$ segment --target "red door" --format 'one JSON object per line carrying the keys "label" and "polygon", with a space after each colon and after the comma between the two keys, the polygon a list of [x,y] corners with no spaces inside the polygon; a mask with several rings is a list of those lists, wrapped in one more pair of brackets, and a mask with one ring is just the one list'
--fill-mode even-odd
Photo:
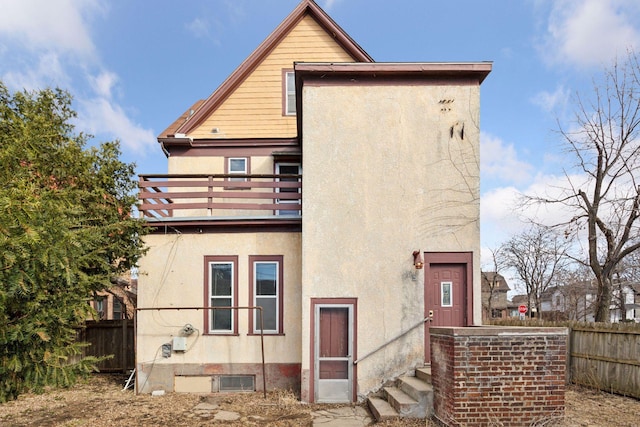
{"label": "red door", "polygon": [[315,304],[315,324],[314,363],[315,367],[314,372],[315,396],[314,401],[320,403],[336,403],[351,402],[353,398],[353,377],[354,321],[354,306],[350,304]]}
{"label": "red door", "polygon": [[319,356],[322,360],[319,364],[319,379],[347,379],[348,371],[348,363],[344,359],[348,357],[349,353],[349,309],[345,307],[321,307],[320,312],[319,343]]}
{"label": "red door", "polygon": [[425,317],[430,317],[432,321],[425,324],[425,362],[430,362],[430,351],[429,326],[451,326],[460,327],[466,325],[466,306],[467,264],[455,263],[432,263],[427,266],[425,273],[424,295],[425,301]]}

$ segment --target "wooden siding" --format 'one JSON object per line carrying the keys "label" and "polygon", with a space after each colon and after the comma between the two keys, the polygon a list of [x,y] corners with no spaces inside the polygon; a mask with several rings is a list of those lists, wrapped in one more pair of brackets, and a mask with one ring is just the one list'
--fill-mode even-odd
{"label": "wooden siding", "polygon": [[189,136],[195,139],[217,137],[211,132],[214,127],[219,129],[218,137],[225,138],[295,137],[297,132],[296,127],[296,116],[282,116],[283,84],[283,69],[292,69],[294,61],[321,62],[354,62],[351,57],[330,35],[326,33],[312,17],[306,16],[283,40],[256,69],[207,120]]}

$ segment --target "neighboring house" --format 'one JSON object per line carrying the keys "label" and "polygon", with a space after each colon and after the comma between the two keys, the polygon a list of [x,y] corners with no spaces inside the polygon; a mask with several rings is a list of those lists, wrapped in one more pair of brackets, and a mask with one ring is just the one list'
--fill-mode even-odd
{"label": "neighboring house", "polygon": [[501,275],[495,272],[481,272],[481,284],[483,315],[483,320],[506,318],[510,316],[509,303],[507,293],[511,290],[508,285],[505,278]]}
{"label": "neighboring house", "polygon": [[633,317],[636,321],[636,322],[640,322],[640,284],[633,284],[632,288],[634,292]]}
{"label": "neighboring house", "polygon": [[137,279],[125,278],[119,278],[113,282],[113,286],[107,290],[97,292],[93,299],[89,303],[96,313],[90,320],[109,320],[134,319],[136,305]]}
{"label": "neighboring house", "polygon": [[[620,284],[614,284],[614,288],[612,292],[612,302],[610,310],[611,322],[628,321],[633,321],[640,322],[640,305],[638,302],[638,285],[633,285],[626,283],[622,283]],[[626,311],[624,317],[622,314],[622,310]]]}
{"label": "neighboring house", "polygon": [[[512,300],[507,302],[509,317],[521,317],[521,314],[519,312],[519,308],[523,305],[527,307],[526,317],[536,317],[536,312],[533,300],[530,305],[528,295],[524,294],[513,295]],[[531,308],[534,307],[533,314]]]}
{"label": "neighboring house", "polygon": [[157,138],[168,159],[168,175],[141,175],[140,210],[154,231],[144,238],[149,250],[140,263],[136,347],[137,391],[203,392],[281,387],[299,390],[303,402],[352,402],[378,389],[387,381],[430,361],[429,330],[432,325],[464,326],[481,324],[479,209],[479,85],[491,71],[491,63],[377,63],[311,0],[304,0],[210,97],[196,103]]}
{"label": "neighboring house", "polygon": [[543,319],[554,320],[567,320],[586,321],[590,322],[594,320],[595,287],[588,281],[580,281],[578,282],[572,282],[559,286],[552,286],[542,293],[540,298],[542,315]]}
{"label": "neighboring house", "polygon": [[[558,320],[564,319],[590,322],[594,321],[595,302],[597,297],[597,289],[595,283],[588,281],[580,282],[551,287],[541,295],[542,318]],[[640,321],[640,306],[637,301],[637,292],[635,286],[624,283],[620,285],[616,283],[612,290],[612,303],[610,307],[610,322],[620,322],[623,318],[621,310],[624,306],[626,320]]]}

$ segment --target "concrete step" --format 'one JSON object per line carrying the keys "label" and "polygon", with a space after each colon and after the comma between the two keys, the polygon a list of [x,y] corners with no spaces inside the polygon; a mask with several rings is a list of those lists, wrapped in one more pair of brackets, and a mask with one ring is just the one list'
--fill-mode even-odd
{"label": "concrete step", "polygon": [[415,371],[415,376],[423,381],[427,382],[427,383],[431,384],[431,368],[430,366],[426,366],[422,368],[417,368]]}
{"label": "concrete step", "polygon": [[400,417],[397,411],[385,400],[381,398],[377,397],[370,397],[368,400],[368,406],[371,411],[377,422],[396,419]]}
{"label": "concrete step", "polygon": [[406,376],[404,377],[400,377],[397,381],[396,387],[397,387],[417,401],[423,400],[425,396],[433,393],[433,389],[432,385],[425,382],[421,380],[416,377],[410,376]]}
{"label": "concrete step", "polygon": [[398,413],[401,417],[408,418],[424,418],[426,411],[420,407],[420,403],[401,390],[395,387],[384,387],[384,393],[388,402]]}
{"label": "concrete step", "polygon": [[416,377],[400,377],[397,382],[397,387],[403,392],[419,403],[418,406],[412,413],[417,417],[422,418],[431,416],[433,411],[433,387],[429,384]]}
{"label": "concrete step", "polygon": [[377,422],[385,420],[400,418],[427,418],[433,416],[433,389],[431,385],[431,373],[430,366],[415,369],[415,376],[404,376],[397,379],[394,386],[382,388],[382,397],[370,397],[368,400],[369,407]]}

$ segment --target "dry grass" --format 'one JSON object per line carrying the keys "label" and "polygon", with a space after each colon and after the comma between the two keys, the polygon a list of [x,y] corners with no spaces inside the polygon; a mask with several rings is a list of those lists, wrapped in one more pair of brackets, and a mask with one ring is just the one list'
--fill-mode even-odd
{"label": "dry grass", "polygon": [[[327,405],[310,405],[299,402],[293,393],[284,391],[269,392],[266,400],[260,393],[195,395],[189,394],[169,394],[158,397],[147,395],[136,395],[131,391],[121,391],[126,378],[119,376],[95,375],[68,390],[50,390],[40,395],[24,395],[15,401],[0,405],[0,425],[7,427],[36,426],[106,426],[110,427],[131,426],[204,426],[215,425],[238,426],[312,426],[312,411],[331,407]],[[632,399],[570,386],[566,395],[566,413],[564,419],[540,420],[533,425],[538,427],[561,426],[568,427],[589,426],[611,427],[640,426],[640,401]],[[425,420],[399,420],[376,424],[387,427],[425,426]],[[220,411],[231,411],[239,414],[240,418],[235,421],[216,420],[214,415]],[[196,407],[203,403],[216,410],[197,411]],[[426,426],[436,426],[427,421]]]}

